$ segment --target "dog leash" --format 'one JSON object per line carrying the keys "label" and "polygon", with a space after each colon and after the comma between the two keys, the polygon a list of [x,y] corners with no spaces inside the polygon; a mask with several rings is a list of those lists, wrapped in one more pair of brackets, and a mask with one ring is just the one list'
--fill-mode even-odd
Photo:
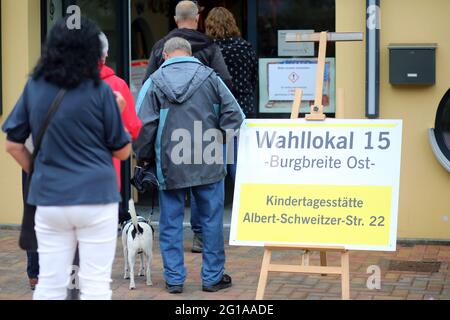
{"label": "dog leash", "polygon": [[150,218],[152,221],[152,218],[154,215],[155,210],[156,192],[157,191],[153,190],[151,192],[152,194],[151,199],[152,197],[151,202],[151,207]]}

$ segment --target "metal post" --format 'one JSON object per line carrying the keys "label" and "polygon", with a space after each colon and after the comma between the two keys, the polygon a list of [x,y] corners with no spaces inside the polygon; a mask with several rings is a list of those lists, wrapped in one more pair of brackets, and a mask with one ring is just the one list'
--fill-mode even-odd
{"label": "metal post", "polygon": [[366,15],[367,13],[367,22],[366,27],[367,31],[366,52],[366,117],[373,119],[379,117],[380,78],[380,4],[380,0],[367,0]]}

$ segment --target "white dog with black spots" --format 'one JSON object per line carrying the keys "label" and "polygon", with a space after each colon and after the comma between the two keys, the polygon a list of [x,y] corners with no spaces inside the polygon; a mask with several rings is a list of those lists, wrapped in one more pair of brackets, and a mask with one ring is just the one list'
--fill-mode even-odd
{"label": "white dog with black spots", "polygon": [[138,217],[135,208],[134,201],[130,199],[129,206],[129,212],[132,219],[124,224],[122,230],[122,239],[124,254],[124,279],[130,279],[130,284],[129,289],[133,291],[136,287],[135,282],[134,268],[136,260],[136,257],[140,256],[140,270],[138,276],[146,276],[146,283],[148,287],[153,285],[151,278],[151,266],[153,255],[153,242],[154,232],[149,222],[142,217]]}

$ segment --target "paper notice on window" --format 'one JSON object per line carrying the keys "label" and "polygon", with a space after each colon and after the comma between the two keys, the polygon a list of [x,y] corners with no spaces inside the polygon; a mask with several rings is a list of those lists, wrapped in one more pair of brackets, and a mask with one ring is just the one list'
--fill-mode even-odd
{"label": "paper notice on window", "polygon": [[134,98],[136,102],[137,101],[140,90],[142,87],[144,78],[146,74],[146,72],[148,65],[148,61],[146,60],[135,60],[131,62],[130,77],[130,88]]}
{"label": "paper notice on window", "polygon": [[276,63],[268,65],[268,73],[269,101],[293,101],[295,97],[295,92],[297,88],[303,89],[303,101],[313,101],[315,98],[315,87],[317,68],[317,64],[305,63]]}

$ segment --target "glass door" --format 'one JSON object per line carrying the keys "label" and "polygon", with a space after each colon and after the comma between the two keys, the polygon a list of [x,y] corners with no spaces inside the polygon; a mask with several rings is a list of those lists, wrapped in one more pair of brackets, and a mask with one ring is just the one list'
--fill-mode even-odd
{"label": "glass door", "polygon": [[129,8],[128,1],[118,0],[72,0],[71,4],[79,6],[82,14],[93,20],[97,23],[108,38],[110,46],[109,56],[107,60],[107,65],[117,72],[117,74],[128,82],[129,70],[129,55],[128,16]]}
{"label": "glass door", "polygon": [[42,23],[41,25],[42,41],[43,43],[48,32],[53,26],[56,22],[56,21],[64,16],[64,9],[66,4],[64,0],[41,0],[41,19]]}
{"label": "glass door", "polygon": [[110,43],[110,50],[107,64],[121,77],[128,81],[129,75],[129,38],[128,34],[129,30],[128,21],[129,5],[129,1],[119,0],[41,0],[42,22],[42,39],[44,40],[48,32],[57,20],[61,18],[67,14],[67,8],[72,5],[80,6],[81,14],[95,21],[107,36]]}

